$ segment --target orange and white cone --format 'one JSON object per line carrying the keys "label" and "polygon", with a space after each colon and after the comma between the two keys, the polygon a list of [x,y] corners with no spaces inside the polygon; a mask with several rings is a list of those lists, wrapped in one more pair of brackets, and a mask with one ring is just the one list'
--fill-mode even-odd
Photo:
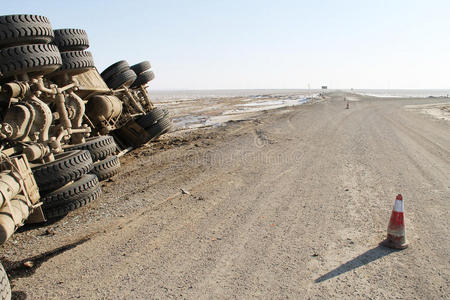
{"label": "orange and white cone", "polygon": [[406,240],[405,233],[404,210],[404,205],[402,195],[398,194],[395,201],[394,207],[392,211],[387,231],[387,238],[380,244],[389,248],[400,249],[404,249],[408,247]]}

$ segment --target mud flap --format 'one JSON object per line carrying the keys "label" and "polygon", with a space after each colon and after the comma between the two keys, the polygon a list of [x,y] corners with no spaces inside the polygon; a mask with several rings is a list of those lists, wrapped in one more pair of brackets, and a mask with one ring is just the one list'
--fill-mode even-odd
{"label": "mud flap", "polygon": [[47,221],[44,214],[42,209],[41,206],[39,206],[35,208],[26,221],[27,224],[41,223]]}
{"label": "mud flap", "polygon": [[132,147],[137,148],[150,141],[151,137],[147,131],[133,120],[130,121],[120,128],[112,132],[112,133],[118,144],[123,150],[128,147]]}

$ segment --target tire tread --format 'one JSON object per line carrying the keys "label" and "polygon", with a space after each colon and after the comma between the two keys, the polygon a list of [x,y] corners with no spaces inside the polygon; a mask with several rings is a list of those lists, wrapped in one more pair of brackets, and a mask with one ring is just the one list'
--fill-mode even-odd
{"label": "tire tread", "polygon": [[54,30],[54,38],[53,43],[62,51],[79,51],[87,49],[89,46],[89,42],[87,34],[85,30],[81,29],[65,28],[67,29],[60,29]]}
{"label": "tire tread", "polygon": [[114,153],[117,147],[113,137],[111,136],[100,136],[94,137],[89,139],[84,143],[79,144],[70,146],[64,149],[67,150],[86,150],[90,152],[93,161],[101,160]]}
{"label": "tire tread", "polygon": [[76,180],[89,172],[92,167],[92,159],[90,153],[85,150],[79,150],[72,153],[60,160],[58,160],[32,168],[32,171],[39,189],[41,193],[45,193],[47,191],[54,190],[66,184],[71,181]]}
{"label": "tire tread", "polygon": [[50,43],[55,36],[48,18],[42,16],[25,14],[27,15],[12,15],[0,16],[0,47],[8,47],[27,44],[43,43],[44,44]]}
{"label": "tire tread", "polygon": [[53,218],[63,216],[69,212],[84,206],[98,198],[101,193],[101,188],[97,176],[93,174],[87,174],[74,183],[54,191],[41,198],[44,213],[47,218]]}
{"label": "tire tread", "polygon": [[47,44],[32,44],[28,45],[22,45],[0,49],[0,73],[5,77],[23,73],[36,72],[43,74],[51,72],[55,70],[62,65],[62,59],[59,51],[56,46]]}
{"label": "tire tread", "polygon": [[118,174],[119,173],[120,165],[120,161],[118,157],[114,155],[109,157],[104,160],[98,162],[93,165],[92,173],[98,176],[99,181],[102,181],[110,178]]}

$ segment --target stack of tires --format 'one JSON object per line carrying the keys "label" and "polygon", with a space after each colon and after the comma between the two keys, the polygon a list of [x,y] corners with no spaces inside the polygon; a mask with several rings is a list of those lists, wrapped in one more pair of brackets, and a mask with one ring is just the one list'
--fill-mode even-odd
{"label": "stack of tires", "polygon": [[101,76],[109,88],[114,89],[119,89],[125,87],[130,87],[137,78],[135,71],[131,69],[127,61],[123,60],[115,63],[110,66],[101,73]]}
{"label": "stack of tires", "polygon": [[[125,87],[133,89],[139,89],[155,78],[154,72],[150,70],[151,66],[150,61],[144,61],[131,66],[124,59],[113,64],[104,70],[101,75],[107,85],[112,89],[117,89]],[[145,129],[148,134],[148,138],[147,142],[155,139],[168,132],[172,129],[172,123],[166,109],[154,108],[144,115],[137,117],[135,120],[138,125]],[[120,129],[114,133],[117,137],[123,136]],[[126,141],[122,141],[123,144]]]}
{"label": "stack of tires", "polygon": [[[156,139],[163,134],[169,132],[172,128],[172,122],[169,117],[168,110],[156,107],[151,110],[145,115],[138,117],[135,121],[142,127],[146,130],[150,137],[150,141]],[[144,61],[129,67],[133,70],[138,74],[137,78],[130,87],[136,89],[140,88],[144,86],[149,82],[155,78],[153,71],[149,70],[152,67],[148,61]]]}
{"label": "stack of tires", "polygon": [[16,79],[16,76],[27,76],[29,77],[38,76],[50,73],[61,67],[62,61],[60,53],[58,49],[55,45],[50,44],[54,38],[54,34],[50,22],[46,17],[34,15],[9,15],[5,16],[0,16],[0,81],[4,82],[10,80]]}
{"label": "stack of tires", "polygon": [[[153,140],[164,134],[168,132],[172,129],[172,123],[169,117],[168,111],[165,109],[161,109],[156,107],[149,112],[145,115],[138,117],[135,121],[148,132],[151,140]],[[136,89],[146,85],[149,82],[155,78],[154,72],[150,70],[151,65],[149,61],[144,61],[130,67],[137,75],[136,79],[130,87],[133,89]]]}
{"label": "stack of tires", "polygon": [[54,37],[53,44],[57,46],[61,54],[62,62],[62,66],[55,72],[50,75],[55,76],[64,73],[70,75],[76,75],[84,72],[95,66],[91,52],[85,51],[89,46],[89,41],[86,32],[82,29],[75,29],[68,28],[64,29],[60,29],[54,30]]}
{"label": "stack of tires", "polygon": [[122,60],[113,64],[104,70],[101,74],[101,76],[107,85],[112,89],[118,89],[124,87],[137,88],[146,84],[155,78],[154,72],[150,70],[151,66],[150,61],[144,61],[134,65],[130,66],[126,60]]}
{"label": "stack of tires", "polygon": [[137,118],[135,121],[149,134],[150,141],[156,139],[160,136],[168,132],[172,129],[172,122],[169,117],[167,110],[156,107],[146,114]]}
{"label": "stack of tires", "polygon": [[87,138],[85,142],[80,144],[72,145],[65,147],[65,151],[78,150],[88,150],[92,158],[93,163],[91,173],[96,175],[99,181],[103,181],[108,179],[118,174],[120,167],[120,161],[118,157],[114,153],[116,152],[117,148],[116,144],[112,136],[96,136]]}
{"label": "stack of tires", "polygon": [[49,219],[64,216],[69,212],[87,204],[99,197],[101,190],[97,176],[94,174],[89,174],[93,167],[93,162],[90,152],[86,150],[73,150],[54,155],[56,160],[32,168],[33,174],[40,191],[43,211],[45,216]]}
{"label": "stack of tires", "polygon": [[149,82],[155,78],[154,72],[151,69],[150,71],[151,65],[149,61],[144,61],[130,67],[137,75],[137,77],[130,87],[133,88],[137,88],[145,85]]}

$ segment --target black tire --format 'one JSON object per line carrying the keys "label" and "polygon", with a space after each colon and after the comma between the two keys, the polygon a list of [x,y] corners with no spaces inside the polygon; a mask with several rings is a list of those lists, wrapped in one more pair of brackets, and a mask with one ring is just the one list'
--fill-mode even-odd
{"label": "black tire", "polygon": [[41,193],[57,189],[71,181],[76,180],[91,170],[92,166],[92,159],[90,153],[85,150],[78,150],[74,151],[70,151],[55,155],[55,161],[32,168],[32,171],[39,189]]}
{"label": "black tire", "polygon": [[151,67],[151,65],[149,61],[144,61],[129,67],[138,75],[139,75],[145,71],[149,70]]}
{"label": "black tire", "polygon": [[113,64],[104,70],[101,74],[101,76],[105,82],[106,81],[110,79],[110,78],[118,73],[120,73],[130,69],[128,62],[124,60],[122,60]]}
{"label": "black tire", "polygon": [[166,114],[166,112],[162,109],[158,108],[154,108],[145,115],[139,117],[135,120],[137,124],[144,128],[147,128],[153,125],[158,121],[163,118]]}
{"label": "black tire", "polygon": [[49,73],[59,68],[62,63],[61,55],[58,49],[55,45],[39,44],[32,45],[25,45],[6,48],[0,50],[0,75],[5,77],[27,73],[30,75],[41,75]]}
{"label": "black tire", "polygon": [[89,46],[89,42],[88,37],[84,29],[58,29],[54,31],[54,38],[53,43],[58,47],[61,52],[66,51],[81,51],[87,49]]}
{"label": "black tire", "polygon": [[68,51],[66,52],[62,52],[61,55],[62,61],[62,65],[55,73],[50,75],[56,75],[64,72],[73,75],[79,74],[89,70],[95,66],[91,52],[87,51]]}
{"label": "black tire", "polygon": [[101,190],[97,176],[93,174],[86,174],[78,180],[68,185],[49,193],[41,198],[44,214],[47,218],[51,218],[63,216],[69,212],[85,205],[95,200],[101,194]]}
{"label": "black tire", "polygon": [[129,69],[125,71],[117,74],[113,76],[108,80],[107,79],[106,83],[110,89],[118,89],[125,86],[126,87],[130,87],[132,83],[136,80],[137,76],[133,70]]}
{"label": "black tire", "polygon": [[157,123],[145,129],[149,134],[152,140],[157,138],[161,135],[168,132],[172,127],[172,123],[170,119],[165,117],[161,119],[160,119]]}
{"label": "black tire", "polygon": [[133,88],[135,88],[144,85],[155,78],[154,72],[152,71],[145,71],[138,76],[131,86]]}
{"label": "black tire", "polygon": [[8,277],[6,272],[1,263],[0,266],[0,299],[3,300],[10,300],[11,298],[11,289]]}
{"label": "black tire", "polygon": [[120,166],[120,162],[119,158],[115,155],[113,155],[101,161],[97,162],[93,164],[93,168],[91,172],[97,176],[99,181],[107,180],[108,179],[118,174],[119,172]]}
{"label": "black tire", "polygon": [[85,143],[81,143],[76,145],[71,145],[63,148],[65,151],[72,150],[86,150],[90,152],[93,162],[101,160],[114,153],[117,148],[113,137],[108,135],[109,136],[100,136],[90,137],[86,139]]}
{"label": "black tire", "polygon": [[49,20],[45,16],[31,15],[8,15],[6,16],[0,16],[0,48],[9,47],[27,44],[48,44],[53,40],[54,34]]}

